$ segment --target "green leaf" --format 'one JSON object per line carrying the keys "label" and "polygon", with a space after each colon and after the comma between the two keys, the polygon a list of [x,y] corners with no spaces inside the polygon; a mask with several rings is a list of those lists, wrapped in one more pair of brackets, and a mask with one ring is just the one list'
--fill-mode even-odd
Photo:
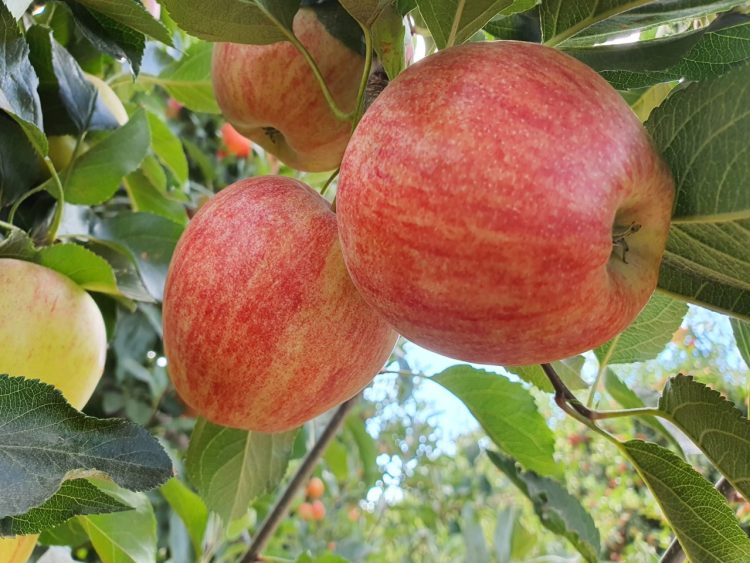
{"label": "green leaf", "polygon": [[352,437],[356,445],[363,470],[362,482],[367,486],[372,486],[381,477],[377,463],[377,446],[375,441],[367,431],[363,419],[355,412],[348,416],[345,422],[345,429]]}
{"label": "green leaf", "polygon": [[30,237],[23,231],[17,228],[14,228],[3,234],[4,228],[0,226],[0,258],[14,258],[22,260],[32,261],[35,258],[37,251]]}
{"label": "green leaf", "polygon": [[680,542],[688,558],[694,562],[739,563],[750,561],[750,540],[738,524],[733,511],[719,492],[689,465],[669,451],[655,444],[638,441],[628,441],[622,445],[624,452],[628,455],[656,499]]}
{"label": "green leaf", "polygon": [[157,524],[152,505],[146,495],[125,490],[105,481],[97,481],[97,486],[134,509],[130,511],[111,514],[79,517],[79,522],[88,535],[102,563],[155,563],[157,546]]}
{"label": "green leaf", "polygon": [[188,218],[183,204],[170,198],[165,190],[160,189],[140,170],[128,175],[125,179],[125,186],[131,199],[133,210],[138,212],[142,211],[158,215],[183,226],[187,224]]}
{"label": "green leaf", "polygon": [[540,10],[543,42],[550,45],[557,45],[592,25],[620,13],[630,10],[643,4],[643,0],[542,0]]}
{"label": "green leaf", "polygon": [[0,436],[0,501],[0,517],[22,514],[46,501],[59,489],[64,480],[98,472],[108,475],[120,485],[135,490],[149,489],[159,485],[172,475],[172,463],[157,441],[143,429],[128,421],[117,419],[98,419],[83,415],[68,404],[58,390],[50,385],[20,377],[0,376],[0,425],[4,429]]}
{"label": "green leaf", "polygon": [[78,518],[73,518],[64,523],[53,528],[48,529],[42,532],[39,538],[40,545],[61,545],[65,546],[76,547],[88,542],[88,536],[82,526]]}
{"label": "green leaf", "polygon": [[497,39],[502,40],[513,40],[528,41],[536,43],[541,42],[541,34],[539,18],[535,14],[523,13],[506,16],[497,16],[485,25],[484,30]]}
{"label": "green leaf", "polygon": [[737,347],[747,366],[750,366],[750,322],[744,321],[737,319],[731,319],[731,324],[735,338]]}
{"label": "green leaf", "polygon": [[172,97],[192,111],[219,114],[220,110],[214,96],[211,75],[211,62],[213,46],[209,43],[197,42],[190,46],[181,58],[165,68],[156,82],[163,86]]}
{"label": "green leaf", "polygon": [[267,44],[287,40],[286,30],[292,30],[292,20],[300,5],[300,0],[249,0],[242,2],[235,0],[213,0],[210,10],[206,10],[205,2],[201,0],[163,0],[162,4],[166,7],[170,15],[181,28],[196,37],[210,41],[218,41],[238,43]]}
{"label": "green leaf", "polygon": [[275,489],[285,474],[295,437],[296,431],[274,434],[251,432],[218,426],[199,418],[192,435],[187,455],[186,466],[189,478],[209,508],[220,515],[225,524],[245,515],[252,500]]}
{"label": "green leaf", "polygon": [[113,270],[107,261],[78,244],[68,243],[45,247],[39,250],[36,260],[39,264],[59,272],[69,277],[84,289],[115,295],[120,295]]}
{"label": "green leaf", "polygon": [[149,302],[155,302],[145,285],[138,268],[136,260],[132,253],[123,245],[113,242],[88,238],[83,244],[84,247],[106,260],[114,271],[118,289],[126,298],[138,301]]}
{"label": "green leaf", "polygon": [[188,488],[184,483],[176,478],[172,478],[159,489],[161,493],[175,512],[179,515],[187,530],[197,559],[201,559],[203,539],[208,521],[208,509],[199,496]]}
{"label": "green leaf", "polygon": [[659,409],[668,414],[668,419],[677,426],[703,451],[706,456],[740,493],[746,498],[750,497],[750,421],[728,401],[717,392],[696,381],[692,377],[680,375],[669,380],[659,401]]}
{"label": "green leaf", "polygon": [[172,46],[171,37],[167,29],[158,21],[151,16],[140,1],[136,0],[77,0],[77,2],[85,6],[93,13],[98,12],[126,26],[149,36],[167,45]]}
{"label": "green leaf", "polygon": [[750,128],[750,90],[746,87],[750,79],[750,63],[716,78],[693,84],[672,94],[660,107],[654,110],[646,125],[670,167],[675,178],[676,198],[669,238],[660,273],[659,287],[677,298],[697,303],[709,308],[750,319],[750,192],[747,188],[747,179],[750,174],[750,161],[747,157],[747,132]]}
{"label": "green leaf", "polygon": [[520,490],[532,503],[535,511],[543,526],[558,535],[565,537],[579,552],[587,562],[596,563],[600,549],[600,535],[592,518],[575,498],[559,483],[551,479],[540,476],[530,471],[521,471],[513,459],[492,451],[486,451],[491,460]]}
{"label": "green leaf", "polygon": [[[646,406],[642,399],[621,380],[613,370],[608,368],[605,372],[604,377],[604,384],[606,390],[612,398],[624,408],[629,409],[635,409],[642,408]],[[639,418],[642,422],[648,425],[661,435],[684,457],[684,453],[680,444],[661,422],[656,417],[650,416],[646,416]]]}
{"label": "green leaf", "polygon": [[469,409],[496,445],[519,461],[527,468],[543,475],[558,476],[562,473],[560,465],[553,459],[554,449],[554,437],[544,418],[539,412],[532,396],[520,383],[514,383],[502,376],[477,369],[467,365],[456,365],[431,378],[457,396]]}
{"label": "green leaf", "polygon": [[657,28],[664,25],[683,26],[696,20],[745,4],[746,0],[663,0],[648,2],[637,8],[599,21],[565,42],[565,47],[600,44],[612,39],[637,32],[645,34],[654,34]]}
{"label": "green leaf", "polygon": [[150,143],[150,137],[148,125],[144,112],[140,110],[130,117],[128,123],[116,130],[78,158],[74,163],[64,187],[66,201],[75,204],[93,205],[101,203],[111,198],[120,185],[123,177],[136,169],[145,157]]}
{"label": "green leaf", "polygon": [[162,163],[170,170],[177,180],[179,184],[184,184],[188,178],[188,163],[181,143],[178,137],[173,133],[162,119],[149,111],[147,115],[151,136],[152,149]]}
{"label": "green leaf", "polygon": [[126,505],[103,492],[94,485],[85,479],[75,479],[63,482],[59,490],[39,507],[33,508],[23,515],[7,517],[0,519],[0,536],[5,536],[37,534],[46,529],[60,525],[74,516],[115,512],[131,510],[130,506]]}
{"label": "green leaf", "polygon": [[39,79],[29,60],[29,47],[17,24],[15,15],[21,6],[11,7],[12,15],[0,1],[0,22],[4,30],[0,43],[0,109],[8,112],[20,126],[36,149],[42,154],[47,154],[47,142],[42,129],[42,107],[37,90]]}
{"label": "green leaf", "polygon": [[386,8],[396,9],[391,4],[391,0],[339,0],[340,4],[358,21],[365,26],[371,26],[374,22]]}
{"label": "green leaf", "polygon": [[403,18],[394,6],[388,5],[380,14],[372,27],[373,45],[378,57],[389,79],[393,80],[404,69],[406,62],[405,37],[405,30]]}
{"label": "green leaf", "polygon": [[[576,356],[559,361],[552,362],[552,366],[569,389],[576,390],[585,389],[590,386],[581,378],[581,371],[586,359],[582,356]],[[555,392],[553,387],[540,365],[530,365],[528,366],[520,366],[504,367],[507,371],[515,375],[532,384],[541,390],[550,393]]]}
{"label": "green leaf", "polygon": [[599,71],[615,87],[621,89],[639,88],[662,82],[681,80],[699,81],[718,76],[750,60],[750,24],[747,16],[731,14],[715,21],[712,25],[689,34],[633,43],[626,46],[621,45],[587,48],[567,52]]}
{"label": "green leaf", "polygon": [[680,326],[688,308],[684,302],[678,301],[666,296],[655,293],[633,323],[624,331],[606,343],[594,350],[597,359],[605,365],[639,362],[652,359],[662,352],[674,333]]}
{"label": "green leaf", "polygon": [[346,447],[342,444],[340,440],[333,440],[326,449],[323,458],[328,467],[338,481],[345,482],[349,477],[348,454]]}
{"label": "green leaf", "polygon": [[91,11],[82,5],[71,0],[67,0],[63,5],[69,9],[77,27],[85,38],[98,50],[108,54],[117,59],[127,59],[136,74],[139,72],[145,46],[145,38],[144,34],[109,17],[98,11]]}
{"label": "green leaf", "polygon": [[463,43],[479,30],[496,15],[513,4],[513,0],[417,0],[417,4],[431,34],[440,49],[450,45]]}
{"label": "green leaf", "polygon": [[163,295],[163,290],[169,264],[175,247],[184,227],[166,218],[148,213],[122,213],[100,221],[94,229],[94,235],[100,239],[116,244],[129,250],[138,267],[139,274],[150,295],[160,301]]}

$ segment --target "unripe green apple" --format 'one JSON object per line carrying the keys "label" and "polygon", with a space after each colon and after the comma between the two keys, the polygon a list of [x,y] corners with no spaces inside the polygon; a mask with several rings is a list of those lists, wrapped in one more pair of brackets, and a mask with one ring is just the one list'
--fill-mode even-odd
{"label": "unripe green apple", "polygon": [[398,336],[362,299],[349,278],[341,254],[334,215],[328,202],[309,187],[291,178],[269,176],[242,180],[223,190],[200,209],[185,230],[175,250],[168,273],[163,304],[164,343],[170,377],[182,399],[200,415],[217,424],[261,432],[278,432],[292,429],[348,399],[368,384],[388,358]]}
{"label": "unripe green apple", "polygon": [[427,348],[464,361],[506,365],[522,365],[558,360],[601,345],[628,326],[642,309],[655,288],[669,228],[674,192],[672,176],[637,118],[616,91],[592,69],[557,50],[536,44],[506,41],[467,44],[442,51],[410,67],[385,88],[366,113],[350,141],[340,169],[337,215],[344,257],[353,280],[363,297],[405,337]]}
{"label": "unripe green apple", "polygon": [[[295,46],[288,42],[279,42],[268,45],[247,45],[217,42],[213,51],[212,74],[215,97],[225,117],[239,132],[293,168],[310,171],[332,170],[338,166],[351,133],[351,122],[338,120],[331,111],[309,66]],[[296,14],[293,24],[294,33],[316,62],[341,111],[351,112],[355,107],[359,82],[364,66],[364,59],[330,34],[311,8],[302,8]]]}
{"label": "unripe green apple", "polygon": [[[0,373],[37,379],[56,386],[72,406],[80,410],[89,399],[102,375],[106,354],[106,331],[100,311],[91,297],[70,279],[50,269],[32,263],[3,257],[0,261]],[[30,557],[37,540],[36,534],[11,538],[0,538],[0,563],[24,563]]]}

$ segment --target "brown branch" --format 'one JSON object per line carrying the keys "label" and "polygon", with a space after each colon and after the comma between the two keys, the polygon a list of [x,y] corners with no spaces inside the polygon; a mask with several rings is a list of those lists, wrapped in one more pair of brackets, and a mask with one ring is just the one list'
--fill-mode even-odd
{"label": "brown branch", "polygon": [[241,563],[253,563],[264,560],[260,554],[287,513],[290,505],[298,491],[309,477],[319,459],[328,445],[336,434],[347,415],[356,403],[359,396],[355,396],[340,405],[313,447],[309,451],[302,463],[260,528],[247,552],[241,560]]}

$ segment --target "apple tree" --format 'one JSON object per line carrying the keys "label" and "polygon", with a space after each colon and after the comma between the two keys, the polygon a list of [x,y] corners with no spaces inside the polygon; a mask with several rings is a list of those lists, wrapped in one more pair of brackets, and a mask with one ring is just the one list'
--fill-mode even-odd
{"label": "apple tree", "polygon": [[[589,560],[750,562],[750,439],[748,369],[750,362],[750,4],[745,0],[160,0],[0,0],[0,428],[0,563],[18,563],[67,553],[82,561],[522,561],[557,556]],[[447,397],[473,420],[456,438],[440,438],[446,419],[424,415],[432,395]],[[444,355],[440,367],[425,365],[418,346]]]}

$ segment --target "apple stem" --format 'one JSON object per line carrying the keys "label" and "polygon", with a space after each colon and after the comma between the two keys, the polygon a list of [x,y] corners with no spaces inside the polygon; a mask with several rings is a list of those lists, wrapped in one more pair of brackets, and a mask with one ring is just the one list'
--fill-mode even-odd
{"label": "apple stem", "polygon": [[373,44],[372,33],[368,27],[360,24],[365,40],[365,63],[358,92],[356,107],[352,121],[352,130],[356,127],[365,111],[365,97],[372,67],[373,55]]}
{"label": "apple stem", "polygon": [[325,196],[326,193],[329,188],[332,184],[335,179],[338,175],[341,168],[337,168],[326,181],[324,185],[322,187],[320,191],[320,196]]}
{"label": "apple stem", "polygon": [[337,409],[321,434],[317,441],[309,451],[293,477],[262,524],[248,550],[241,560],[241,563],[253,563],[264,560],[260,554],[287,513],[290,505],[298,491],[307,480],[328,445],[335,436],[344,420],[358,400],[358,395],[341,404]]}

